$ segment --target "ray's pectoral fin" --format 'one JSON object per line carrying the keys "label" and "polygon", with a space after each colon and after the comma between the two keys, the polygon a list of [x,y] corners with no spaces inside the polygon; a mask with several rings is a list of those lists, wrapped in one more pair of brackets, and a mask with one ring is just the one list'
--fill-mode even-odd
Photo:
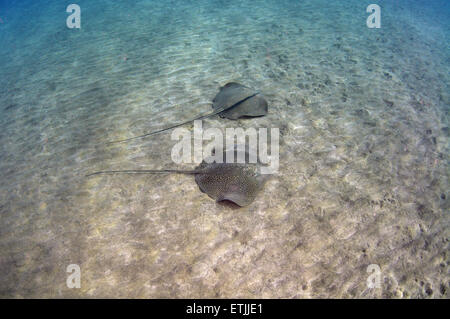
{"label": "ray's pectoral fin", "polygon": [[222,194],[221,196],[216,199],[217,202],[224,201],[230,201],[241,207],[247,206],[255,199],[245,196],[245,194],[229,192],[229,193]]}

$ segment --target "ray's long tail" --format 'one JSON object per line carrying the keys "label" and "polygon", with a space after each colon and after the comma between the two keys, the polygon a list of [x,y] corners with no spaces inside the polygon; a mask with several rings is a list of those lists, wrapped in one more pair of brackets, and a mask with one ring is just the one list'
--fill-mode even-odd
{"label": "ray's long tail", "polygon": [[100,171],[89,174],[86,175],[86,177],[103,174],[160,174],[167,173],[188,174],[195,174],[198,172],[194,170],[178,170],[166,169],[164,170],[118,170],[104,171]]}

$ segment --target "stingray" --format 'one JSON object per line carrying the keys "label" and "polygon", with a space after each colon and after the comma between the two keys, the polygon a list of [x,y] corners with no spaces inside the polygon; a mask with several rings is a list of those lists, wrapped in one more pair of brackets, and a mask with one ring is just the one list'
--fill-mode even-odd
{"label": "stingray", "polygon": [[222,118],[226,118],[234,120],[245,117],[255,117],[264,116],[268,111],[268,105],[265,99],[261,95],[250,88],[235,82],[231,82],[220,88],[219,92],[213,100],[213,111],[165,128],[141,135],[121,140],[119,140],[110,142],[107,144],[124,142],[156,134],[181,126],[194,121],[199,120],[219,114]]}
{"label": "stingray", "polygon": [[[218,114],[220,117],[234,120],[245,117],[255,117],[264,116],[268,111],[268,105],[266,100],[259,94],[251,96],[236,102],[241,97],[246,95],[246,92],[252,92],[251,89],[235,82],[231,82],[220,88],[219,92],[213,100],[212,108],[215,110],[220,110]],[[237,103],[235,107],[233,107],[222,109],[224,105],[229,105],[233,103]]]}
{"label": "stingray", "polygon": [[204,159],[201,164],[192,170],[177,170],[173,169],[153,170],[129,170],[101,171],[90,174],[88,176],[103,174],[119,174],[123,173],[130,174],[155,174],[166,173],[189,174],[195,175],[195,180],[200,190],[211,198],[218,202],[227,201],[231,202],[241,207],[246,206],[252,203],[263,186],[266,180],[266,175],[260,175],[259,163],[248,163],[249,154],[248,149],[245,153],[246,159],[246,163],[221,163],[211,162],[211,158]]}

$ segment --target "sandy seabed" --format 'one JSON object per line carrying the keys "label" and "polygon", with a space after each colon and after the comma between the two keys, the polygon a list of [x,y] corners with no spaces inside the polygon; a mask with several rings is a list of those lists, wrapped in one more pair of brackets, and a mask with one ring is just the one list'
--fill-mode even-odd
{"label": "sandy seabed", "polygon": [[[145,1],[112,5],[105,1],[82,5],[82,30],[70,30],[65,27],[65,5],[21,7],[33,19],[24,19],[17,13],[1,18],[0,37],[7,46],[0,54],[0,268],[0,297],[27,297],[236,298],[449,298],[449,67],[449,31],[434,21],[427,10],[384,2],[382,29],[367,29],[365,6],[359,0],[333,4],[326,1],[171,1]],[[219,86],[233,80],[262,91],[270,106],[267,117],[234,121],[213,117],[203,121],[203,127],[280,128],[280,166],[251,206],[235,209],[215,202],[199,190],[191,175],[101,176],[86,179],[84,175],[97,170],[127,168],[153,169],[194,167],[174,164],[171,159],[172,140],[169,133],[127,143],[106,145],[107,141],[139,135],[208,111]],[[68,289],[66,283],[68,264],[79,264],[81,271],[81,289]],[[367,287],[368,265],[380,266],[382,287],[373,289]]]}

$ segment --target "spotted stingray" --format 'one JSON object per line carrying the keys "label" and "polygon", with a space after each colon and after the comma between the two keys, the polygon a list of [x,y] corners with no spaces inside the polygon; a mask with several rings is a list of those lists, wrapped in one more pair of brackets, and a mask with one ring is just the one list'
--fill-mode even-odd
{"label": "spotted stingray", "polygon": [[[156,170],[124,170],[102,171],[92,173],[86,176],[91,176],[103,174],[157,174],[166,173],[189,174],[195,175],[195,180],[200,190],[207,195],[218,202],[227,201],[231,202],[239,206],[246,206],[252,203],[263,186],[266,180],[267,175],[260,174],[260,163],[248,163],[249,156],[248,149],[245,152],[245,163],[221,163],[213,162],[211,157],[204,159],[201,164],[192,170],[176,170],[172,169]],[[224,159],[226,153],[224,151]]]}

